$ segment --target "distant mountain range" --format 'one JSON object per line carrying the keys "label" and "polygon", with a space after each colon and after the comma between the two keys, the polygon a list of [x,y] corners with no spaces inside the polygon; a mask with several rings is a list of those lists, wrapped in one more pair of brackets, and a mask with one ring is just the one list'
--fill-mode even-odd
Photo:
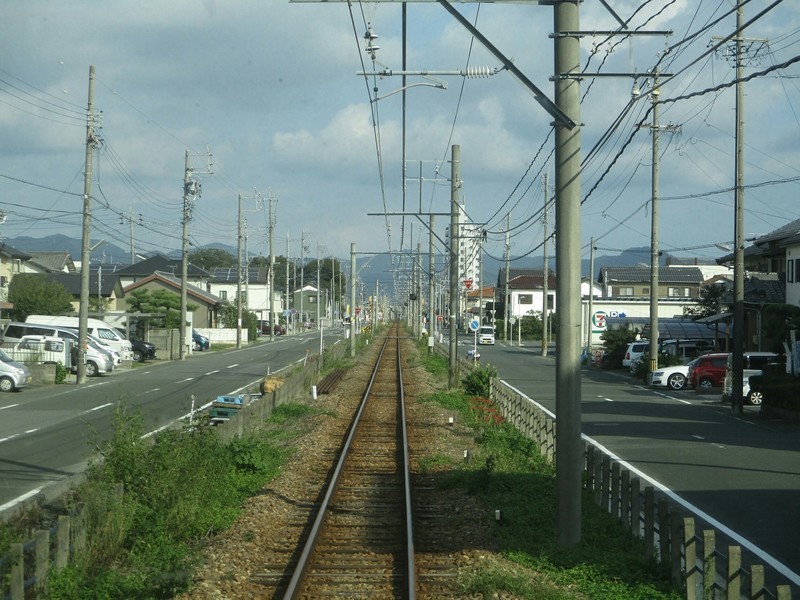
{"label": "distant mountain range", "polygon": [[[68,251],[75,261],[80,261],[82,252],[82,240],[57,234],[41,238],[22,236],[3,240],[4,243],[24,252],[45,252]],[[649,265],[650,255],[650,247],[628,248],[617,255],[595,255],[595,280],[603,267],[633,266],[644,264]],[[387,255],[378,255],[371,257],[357,257],[358,268],[362,278],[369,285],[370,281],[379,281],[381,286],[392,283],[391,258]],[[114,264],[127,265],[131,263],[130,250],[118,246],[108,241],[99,245],[91,254],[91,261],[95,264]],[[496,284],[499,271],[504,265],[502,261],[487,256],[484,260],[484,287]],[[530,269],[541,270],[543,265],[542,257],[529,256],[519,259],[512,258],[510,269]],[[202,247],[226,250],[235,257],[237,252],[236,247],[215,243]],[[582,276],[589,276],[590,259],[584,259],[581,266]],[[556,259],[551,256],[549,260],[549,268],[555,271]],[[172,258],[180,258],[180,253],[175,251],[166,254]],[[440,268],[444,261],[440,255],[435,262]],[[349,257],[338,257],[348,267]],[[660,261],[663,266],[669,256],[665,254]],[[427,266],[427,258],[422,263]],[[93,239],[92,246],[98,242]]]}

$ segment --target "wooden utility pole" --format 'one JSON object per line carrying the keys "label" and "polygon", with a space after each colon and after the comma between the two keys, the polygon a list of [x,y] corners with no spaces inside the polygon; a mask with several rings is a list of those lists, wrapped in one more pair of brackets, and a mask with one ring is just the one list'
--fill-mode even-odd
{"label": "wooden utility pole", "polygon": [[548,252],[548,220],[549,198],[548,173],[544,173],[544,206],[543,227],[544,231],[543,254],[543,302],[542,325],[542,346],[541,348],[542,356],[547,356],[549,339],[548,331],[549,321],[549,275]]}

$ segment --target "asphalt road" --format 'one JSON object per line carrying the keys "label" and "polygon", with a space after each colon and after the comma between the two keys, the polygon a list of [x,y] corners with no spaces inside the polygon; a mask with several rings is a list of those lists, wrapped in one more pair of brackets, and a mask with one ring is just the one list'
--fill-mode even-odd
{"label": "asphalt road", "polygon": [[[729,405],[720,403],[720,393],[701,395],[691,390],[677,392],[647,388],[623,372],[607,372],[586,369],[582,373],[582,432],[637,470],[648,476],[678,502],[704,514],[713,527],[735,540],[729,543],[718,533],[718,547],[731,543],[741,545],[744,553],[773,572],[772,584],[789,582],[800,586],[800,425],[761,417],[757,407],[746,407],[743,417],[734,416]],[[490,363],[496,367],[500,378],[556,414],[554,356],[542,357],[539,344],[527,347],[509,346],[500,342],[494,346],[480,346],[481,364]],[[464,336],[459,342],[459,353],[463,355],[472,347],[471,337]],[[698,522],[698,532],[705,526]]]}
{"label": "asphalt road", "polygon": [[[0,394],[0,514],[27,498],[41,493],[52,498],[75,475],[83,472],[99,443],[111,434],[116,410],[141,411],[148,432],[170,425],[191,413],[193,400],[195,410],[206,406],[217,396],[235,394],[258,383],[269,372],[274,374],[305,358],[307,352],[317,353],[319,349],[319,331],[314,331],[296,336],[283,336],[239,349],[196,352],[184,361],[154,361],[88,380],[86,384],[35,385],[14,393]],[[326,346],[342,338],[342,329],[326,330]]]}

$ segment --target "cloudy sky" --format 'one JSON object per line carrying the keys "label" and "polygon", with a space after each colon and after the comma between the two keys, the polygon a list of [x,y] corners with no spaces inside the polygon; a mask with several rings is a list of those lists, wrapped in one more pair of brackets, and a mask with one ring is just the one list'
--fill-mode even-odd
{"label": "cloudy sky", "polygon": [[[488,254],[502,257],[508,218],[512,256],[542,253],[543,174],[553,177],[552,118],[507,70],[485,78],[408,76],[404,120],[400,77],[360,77],[356,73],[402,69],[402,12],[400,3],[292,2],[285,0],[56,1],[12,0],[4,3],[0,32],[0,208],[6,215],[0,237],[81,235],[85,126],[90,65],[95,67],[94,107],[99,114],[101,144],[93,158],[92,238],[129,248],[132,233],[136,253],[180,249],[185,152],[203,193],[193,204],[189,229],[192,248],[216,242],[236,246],[239,197],[241,193],[249,254],[267,254],[267,207],[273,198],[275,253],[299,257],[302,237],[306,256],[348,256],[352,242],[360,253],[427,247],[427,235],[419,219],[379,216],[383,213],[449,211],[450,147],[461,146],[462,197],[471,220],[486,224]],[[714,244],[733,240],[734,126],[734,76],[728,43],[714,51],[709,47],[735,30],[734,0],[607,0],[618,16],[640,31],[672,31],[672,35],[585,36],[581,45],[584,71],[621,74],[582,80],[582,246],[587,257],[590,237],[605,252],[649,244],[651,179],[650,78],[629,76],[659,68],[666,75],[662,89],[660,160],[660,241],[662,249],[684,256],[719,256]],[[792,1],[750,0],[744,8],[746,47],[745,121],[745,234],[766,233],[800,217],[800,87],[800,5]],[[552,100],[553,8],[533,5],[457,3],[456,8]],[[470,67],[498,68],[500,64],[438,3],[407,4],[407,70],[456,73]],[[581,4],[581,29],[592,32],[617,28],[615,17],[596,0]],[[364,50],[367,27],[377,34],[375,59]],[[447,219],[437,216],[436,232],[443,237]],[[207,174],[210,151],[214,174]]]}

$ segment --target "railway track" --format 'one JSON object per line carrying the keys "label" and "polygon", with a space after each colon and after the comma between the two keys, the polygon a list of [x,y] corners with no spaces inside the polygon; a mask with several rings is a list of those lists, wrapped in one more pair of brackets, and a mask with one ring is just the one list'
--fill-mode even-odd
{"label": "railway track", "polygon": [[290,599],[330,597],[353,598],[429,598],[460,597],[456,590],[457,551],[450,542],[452,532],[444,515],[452,515],[453,505],[444,505],[431,478],[409,472],[410,448],[415,447],[415,428],[405,411],[402,346],[412,343],[395,326],[382,341],[376,362],[347,375],[350,381],[361,380],[363,393],[357,391],[346,412],[353,418],[342,419],[338,433],[319,440],[318,450],[303,466],[304,494],[283,500],[290,509],[280,528],[269,541],[268,561],[248,578],[262,587],[265,597]]}
{"label": "railway track", "polygon": [[402,377],[399,337],[395,336],[386,338],[330,481],[284,596],[288,599],[321,597],[319,596],[407,598],[415,598],[415,574],[407,444],[404,415]]}

